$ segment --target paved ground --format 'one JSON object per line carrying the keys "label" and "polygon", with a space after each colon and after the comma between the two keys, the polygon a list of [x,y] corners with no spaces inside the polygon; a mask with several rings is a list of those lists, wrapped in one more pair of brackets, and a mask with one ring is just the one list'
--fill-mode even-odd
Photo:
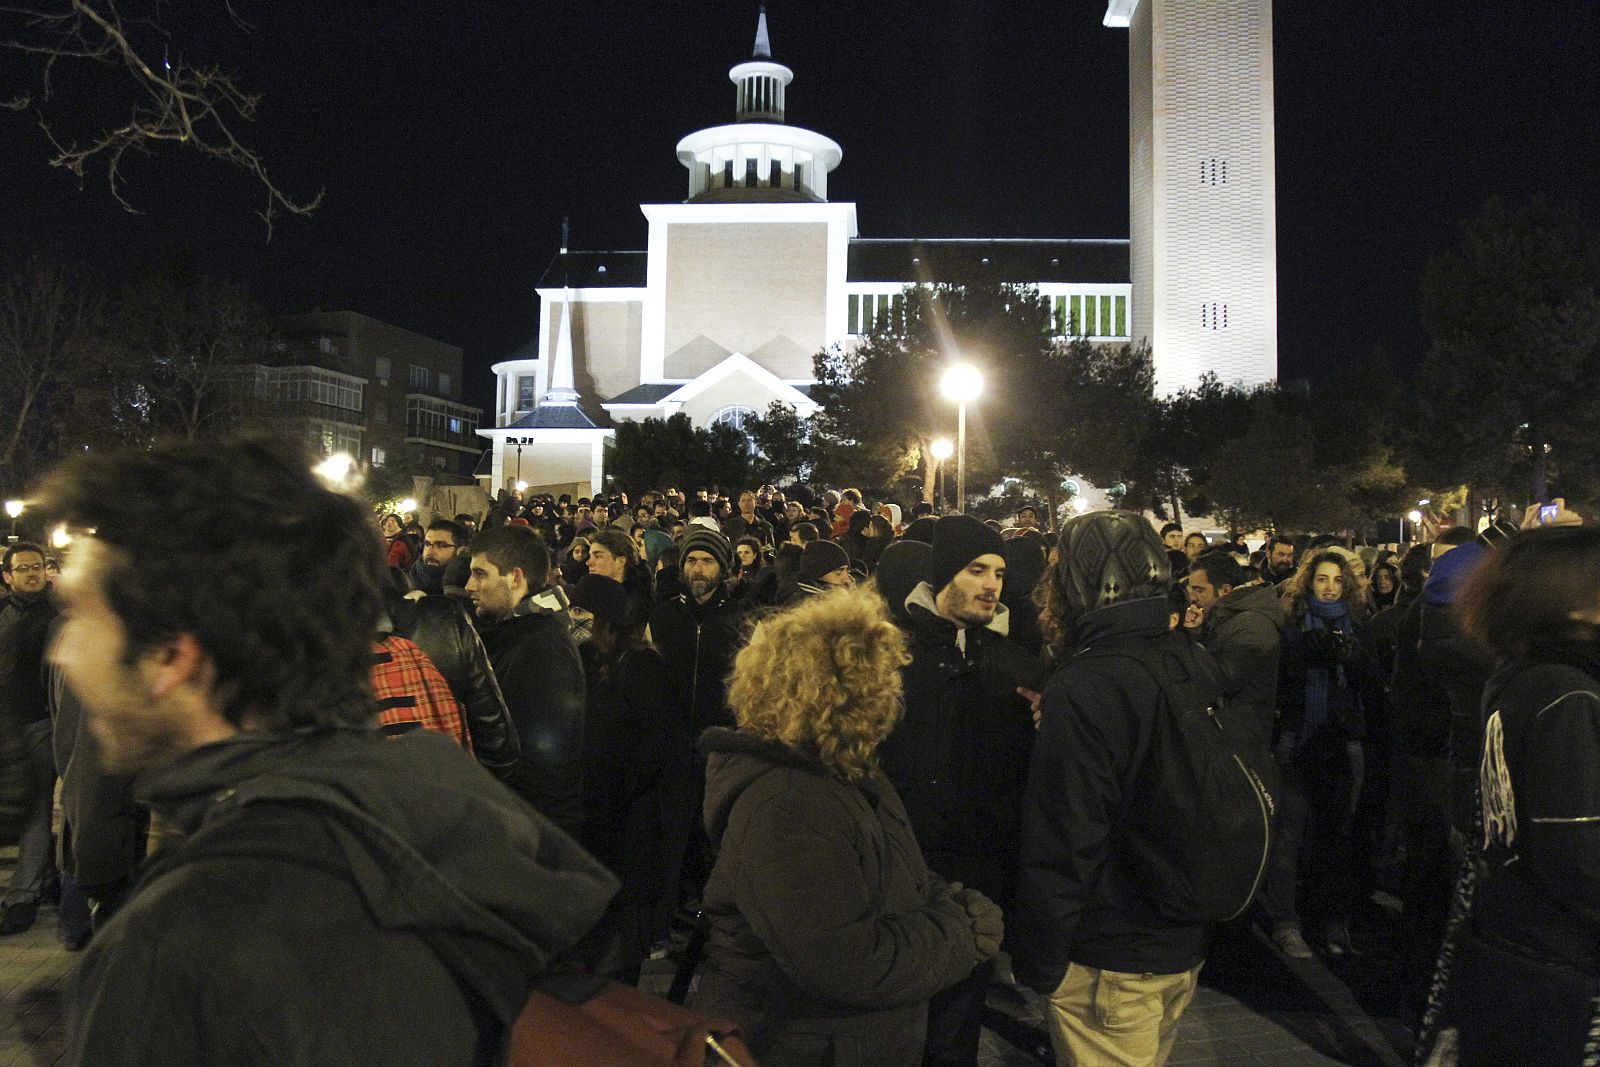
{"label": "paved ground", "polygon": [[[1176,1067],[1305,1067],[1346,1064],[1362,1067],[1402,1067],[1409,1062],[1409,1038],[1393,1007],[1396,1000],[1392,917],[1374,907],[1354,931],[1364,956],[1343,961],[1285,961],[1261,937],[1244,924],[1224,932],[1214,947],[1202,976],[1202,988],[1183,1022],[1172,1062]],[[55,1064],[62,1059],[62,986],[77,957],[62,949],[56,934],[54,910],[46,908],[32,931],[0,940],[0,1067]],[[1034,1067],[1051,1062],[1042,1029],[1042,1002],[1033,996],[998,988],[990,997],[992,1027],[985,1031],[981,1067]],[[0,884],[9,880],[15,849],[0,852]]]}

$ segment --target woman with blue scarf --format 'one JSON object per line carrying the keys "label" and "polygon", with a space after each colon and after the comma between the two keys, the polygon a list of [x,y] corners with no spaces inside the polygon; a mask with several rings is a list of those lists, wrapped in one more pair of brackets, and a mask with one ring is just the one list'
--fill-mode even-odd
{"label": "woman with blue scarf", "polygon": [[1284,587],[1286,621],[1279,679],[1279,721],[1274,751],[1283,773],[1273,849],[1262,897],[1275,945],[1291,958],[1311,958],[1312,952],[1303,934],[1300,911],[1301,895],[1331,955],[1352,954],[1348,923],[1353,907],[1351,825],[1364,778],[1365,707],[1375,690],[1376,669],[1368,626],[1365,590],[1344,555],[1329,550],[1313,556]]}

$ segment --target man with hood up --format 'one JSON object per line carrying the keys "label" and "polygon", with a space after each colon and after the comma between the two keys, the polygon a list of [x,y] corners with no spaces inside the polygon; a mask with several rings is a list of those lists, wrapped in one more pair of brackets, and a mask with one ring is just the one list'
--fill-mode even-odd
{"label": "man with hood up", "polygon": [[1105,646],[1144,641],[1162,653],[1163,668],[1203,678],[1206,652],[1170,625],[1168,558],[1156,529],[1137,513],[1115,510],[1088,513],[1066,522],[1060,535],[1058,564],[1047,580],[1046,631],[1061,635],[1064,656],[1095,647],[1097,656],[1067,659],[1045,689],[1022,815],[1021,876],[1017,907],[1007,913],[1017,978],[1050,998],[1050,1032],[1059,1064],[1163,1064],[1171,1051],[1179,1018],[1194,994],[1208,939],[1207,926],[1168,919],[1158,912],[1135,858],[1150,846],[1139,825],[1151,788],[1138,772],[1158,726],[1163,704],[1161,681],[1130,654],[1105,654]]}
{"label": "man with hood up", "polygon": [[[1042,671],[1038,663],[1006,638],[1009,614],[999,599],[1007,574],[1001,534],[970,516],[952,515],[936,521],[925,578],[906,599],[912,660],[902,671],[906,713],[880,750],[884,771],[902,796],[913,830],[931,868],[945,879],[975,888],[1006,910],[1016,887],[1018,815],[1033,737],[1030,707],[1017,688],[1037,688]],[[993,972],[987,963],[961,984],[935,998],[930,1005],[927,1064],[975,1064],[984,994]]]}
{"label": "man with hood up", "polygon": [[[163,840],[117,915],[94,937],[68,991],[68,1063],[312,1067],[329,1064],[488,1064],[502,1062],[506,1033],[541,974],[592,925],[615,890],[615,880],[553,825],[518,802],[449,740],[419,730],[390,741],[379,731],[367,674],[380,605],[381,548],[359,502],[321,487],[301,449],[280,439],[244,438],[76,456],[45,485],[40,506],[82,532],[60,583],[67,613],[50,655],[86,711],[107,772],[135,774],[134,794],[160,821]],[[218,521],[242,504],[261,519],[247,524]]]}
{"label": "man with hood up", "polygon": [[531,529],[509,525],[484,532],[473,542],[468,592],[475,604],[479,631],[519,737],[521,758],[507,781],[511,788],[564,830],[575,835],[582,830],[583,765],[586,682],[564,597],[547,585],[552,562],[548,549]]}

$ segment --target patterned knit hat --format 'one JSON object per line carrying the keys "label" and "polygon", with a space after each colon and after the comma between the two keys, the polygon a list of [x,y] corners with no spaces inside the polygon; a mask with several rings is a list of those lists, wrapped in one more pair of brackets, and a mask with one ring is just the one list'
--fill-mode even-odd
{"label": "patterned knit hat", "polygon": [[1062,529],[1059,545],[1058,573],[1070,618],[1079,619],[1090,612],[1124,600],[1164,595],[1171,579],[1167,552],[1157,532],[1143,516],[1126,510],[1107,510],[1087,513],[1069,520]]}
{"label": "patterned knit hat", "polygon": [[711,555],[718,563],[724,575],[731,569],[732,547],[727,537],[716,531],[702,525],[691,525],[679,543],[679,556],[680,566],[693,551],[703,551]]}

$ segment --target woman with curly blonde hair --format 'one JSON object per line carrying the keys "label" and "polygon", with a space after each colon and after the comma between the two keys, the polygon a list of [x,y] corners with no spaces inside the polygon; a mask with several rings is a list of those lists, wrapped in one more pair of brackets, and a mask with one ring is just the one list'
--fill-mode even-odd
{"label": "woman with curly blonde hair", "polygon": [[709,729],[699,745],[708,758],[704,819],[718,856],[702,897],[710,935],[693,1007],[736,1021],[763,1067],[871,1063],[876,1067],[919,1067],[924,1043],[928,1000],[997,954],[1002,929],[999,909],[979,893],[941,880],[927,869],[898,795],[877,767],[876,750],[901,716],[901,668],[908,660],[904,638],[870,588],[818,595],[761,621],[735,662],[728,698],[739,729]]}

